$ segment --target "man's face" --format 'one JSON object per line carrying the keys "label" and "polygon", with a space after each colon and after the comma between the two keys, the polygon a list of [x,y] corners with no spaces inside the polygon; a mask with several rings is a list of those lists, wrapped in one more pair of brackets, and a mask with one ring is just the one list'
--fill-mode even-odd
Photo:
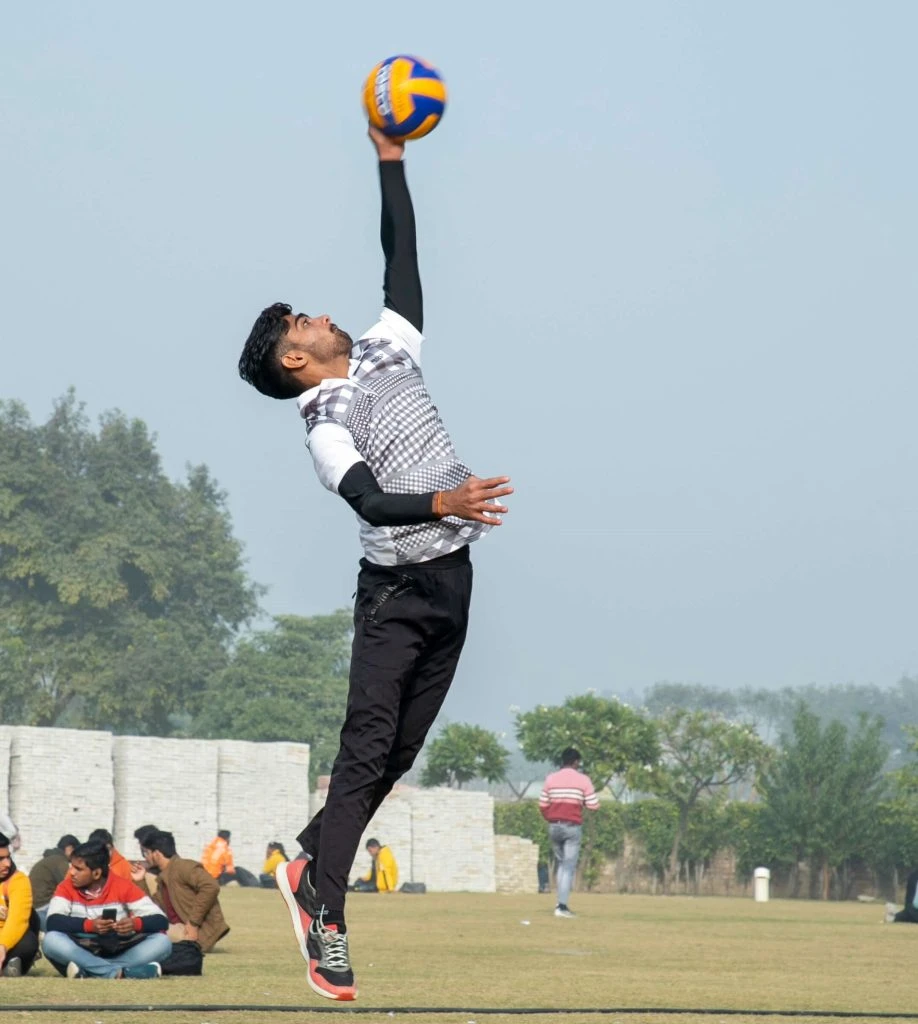
{"label": "man's face", "polygon": [[285,315],[288,329],[284,338],[287,342],[310,353],[319,362],[326,363],[337,357],[349,354],[352,344],[352,338],[332,322],[327,314],[311,317],[302,313]]}
{"label": "man's face", "polygon": [[90,869],[82,858],[76,857],[71,859],[69,873],[73,884],[78,888],[87,888],[100,879],[102,873],[101,869]]}
{"label": "man's face", "polygon": [[11,851],[9,847],[0,847],[0,881],[4,881],[11,875],[13,868],[13,864],[11,855]]}

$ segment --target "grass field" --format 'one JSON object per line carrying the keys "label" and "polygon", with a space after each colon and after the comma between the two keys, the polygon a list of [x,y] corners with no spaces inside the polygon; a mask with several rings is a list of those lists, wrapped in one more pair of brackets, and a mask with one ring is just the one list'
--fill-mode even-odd
{"label": "grass field", "polygon": [[[594,895],[575,895],[576,920],[555,919],[551,897],[448,894],[352,896],[349,906],[352,957],[361,995],[354,1008],[381,1008],[351,1020],[451,1024],[486,1021],[546,1024],[548,1017],[475,1016],[474,1012],[406,1015],[396,1008],[602,1008],[623,1007],[912,1013],[911,978],[918,941],[918,927],[882,925],[882,904],[773,901],[765,905],[739,899]],[[303,1024],[329,1020],[327,1011],[347,1013],[348,1004],[335,1005],[312,995],[281,899],[271,891],[231,888],[221,898],[233,932],[205,962],[205,976],[146,982],[63,980],[42,960],[25,979],[0,979],[0,1008],[8,1020],[55,1024]],[[178,1010],[158,1013],[104,1009],[107,1004],[241,1004],[301,1007],[297,1013]],[[746,1017],[629,1015],[593,1016],[581,1013],[552,1019],[685,1024],[744,1024]],[[8,1007],[21,1004],[78,1006],[86,1009],[10,1013]]]}

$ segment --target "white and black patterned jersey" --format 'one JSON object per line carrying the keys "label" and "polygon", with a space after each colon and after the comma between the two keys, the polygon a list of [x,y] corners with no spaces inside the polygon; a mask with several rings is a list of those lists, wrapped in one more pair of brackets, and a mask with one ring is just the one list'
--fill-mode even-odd
{"label": "white and black patterned jersey", "polygon": [[[458,487],[472,472],[459,458],[427,390],[420,369],[421,335],[408,320],[385,307],[378,323],[354,343],[347,379],[329,379],[301,395],[296,403],[307,427],[307,443],[321,483],[336,494],[344,474],[356,463],[364,460],[385,493],[423,494]],[[490,529],[489,525],[450,517],[409,526],[372,526],[358,516],[360,534],[366,557],[375,564],[390,565],[423,562],[450,553],[478,539]]]}

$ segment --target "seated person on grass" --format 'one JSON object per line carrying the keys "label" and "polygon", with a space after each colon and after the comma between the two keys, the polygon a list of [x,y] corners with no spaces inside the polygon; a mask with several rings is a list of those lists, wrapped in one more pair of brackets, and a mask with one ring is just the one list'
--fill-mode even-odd
{"label": "seated person on grass", "polygon": [[356,882],[354,886],[354,892],[393,892],[397,889],[398,881],[398,871],[397,864],[390,848],[386,846],[382,846],[376,838],[367,841],[366,848],[372,859],[370,871]]}
{"label": "seated person on grass", "polygon": [[[173,834],[162,830],[144,834],[142,851],[146,864],[157,872],[157,888],[153,900],[164,911],[169,923],[168,933],[173,942],[188,941],[197,942],[205,954],[230,931],[225,921],[219,901],[220,886],[198,861],[178,857]],[[145,885],[145,868],[136,867],[132,876],[137,884]]]}
{"label": "seated person on grass", "polygon": [[221,886],[237,880],[233,854],[230,845],[231,833],[227,830],[219,830],[217,836],[205,848],[202,854],[201,863],[211,876],[215,878]]}
{"label": "seated person on grass", "polygon": [[0,832],[0,974],[4,977],[20,977],[29,971],[38,953],[39,927],[38,916],[33,909],[32,890],[28,876],[18,870],[12,859],[11,840]]}
{"label": "seated person on grass", "polygon": [[133,881],[109,873],[109,854],[105,843],[87,842],[73,850],[68,877],[59,885],[49,905],[43,951],[50,963],[69,978],[101,978],[151,979],[161,977],[160,963],[169,957],[173,945],[165,933],[168,927],[167,917]]}
{"label": "seated person on grass", "polygon": [[56,848],[45,850],[43,858],[33,865],[29,874],[32,890],[33,904],[39,918],[40,929],[44,931],[48,905],[57,887],[67,876],[70,867],[69,858],[74,848],[79,845],[79,840],[70,833],[59,838]]}
{"label": "seated person on grass", "polygon": [[110,874],[129,880],[131,879],[131,864],[114,846],[112,833],[105,829],[100,828],[92,831],[88,838],[87,842],[101,842],[107,847],[109,854],[109,870]]}
{"label": "seated person on grass", "polygon": [[288,862],[289,858],[282,843],[273,841],[267,844],[266,853],[266,858],[259,876],[259,883],[262,888],[276,888],[275,872],[280,864]]}

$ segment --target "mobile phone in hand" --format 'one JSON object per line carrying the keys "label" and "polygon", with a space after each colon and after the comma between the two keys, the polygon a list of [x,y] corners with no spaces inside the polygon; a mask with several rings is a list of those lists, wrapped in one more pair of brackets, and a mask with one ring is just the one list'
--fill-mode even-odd
{"label": "mobile phone in hand", "polygon": [[102,919],[113,921],[117,920],[117,910],[114,908],[104,908],[102,914]]}

